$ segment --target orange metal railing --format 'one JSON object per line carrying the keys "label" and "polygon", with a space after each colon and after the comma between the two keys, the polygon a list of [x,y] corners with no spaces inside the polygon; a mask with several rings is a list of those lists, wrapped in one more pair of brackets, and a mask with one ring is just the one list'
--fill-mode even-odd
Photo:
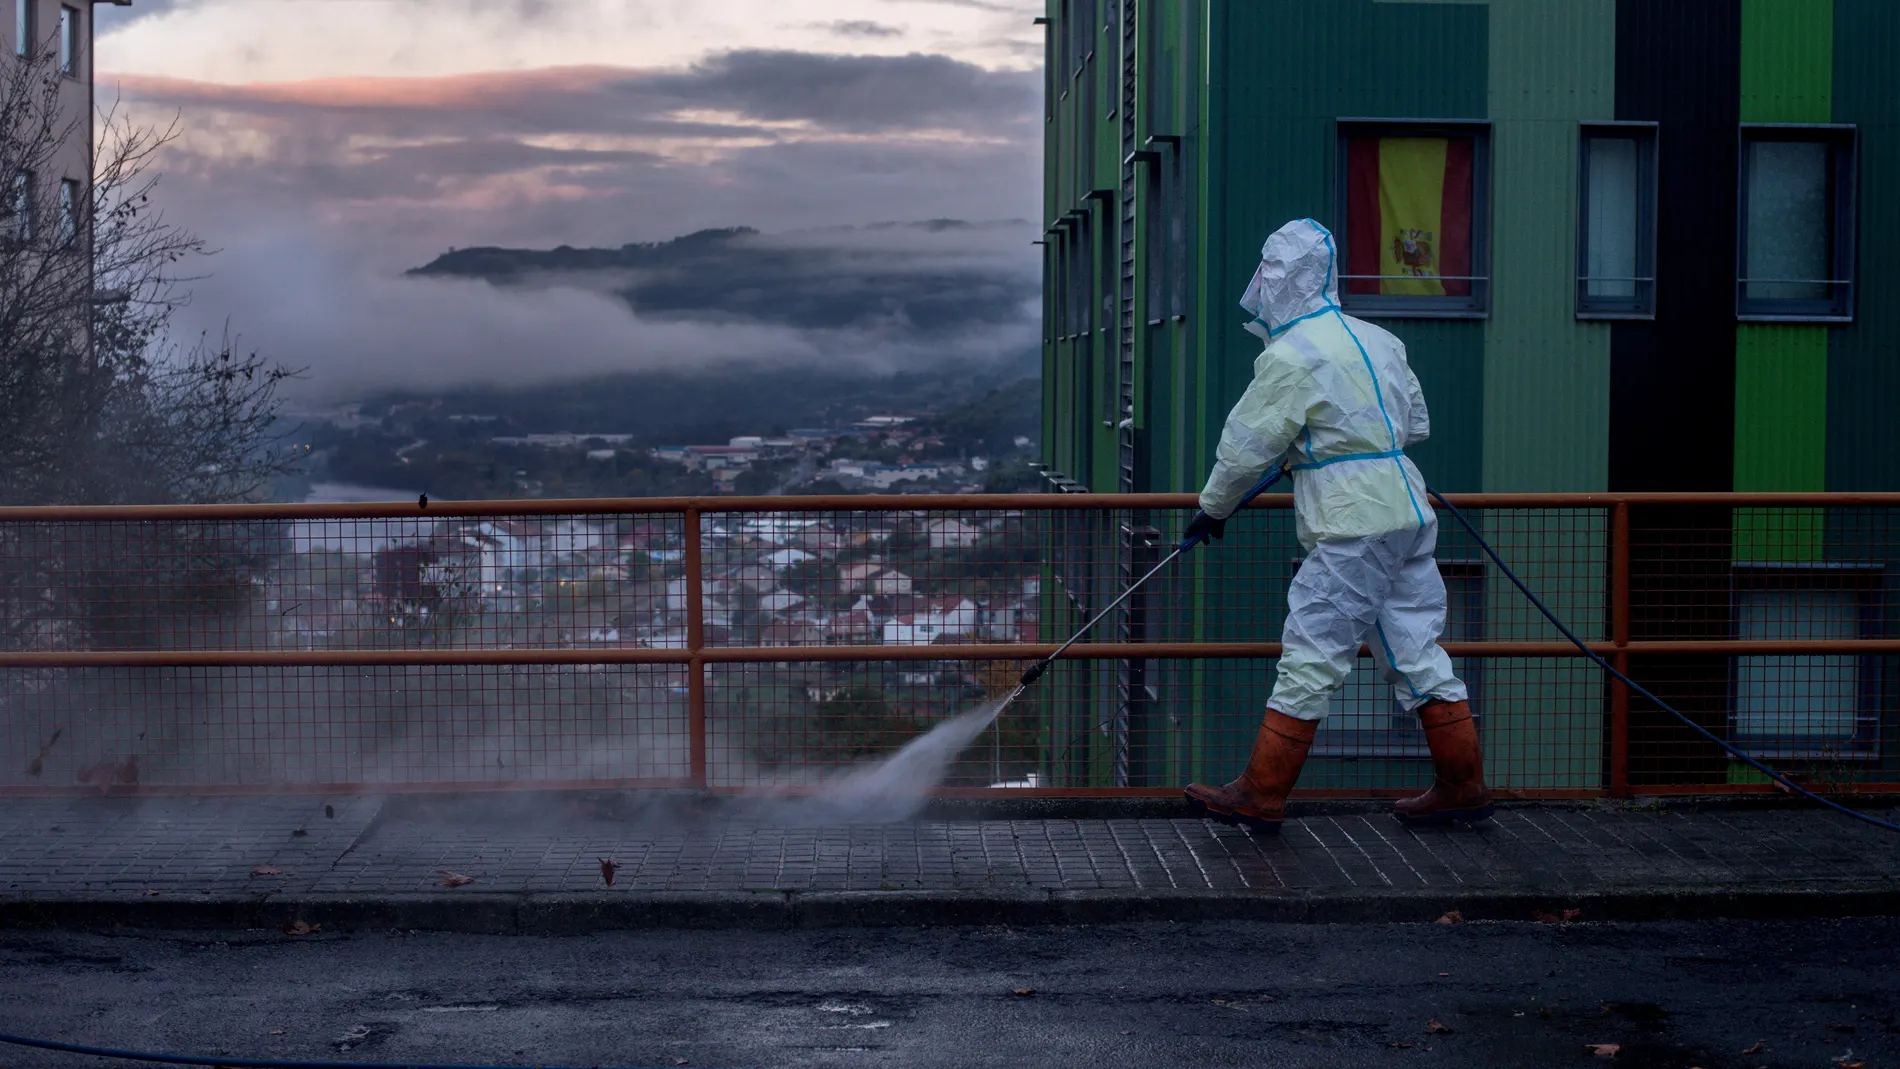
{"label": "orange metal railing", "polygon": [[[814,788],[831,770],[888,751],[1046,655],[1113,583],[1130,524],[1173,530],[1192,495],[1035,494],[592,500],[0,509],[0,792],[426,790],[534,786],[677,786],[729,791]],[[1508,560],[1611,661],[1703,722],[1826,788],[1846,792],[1900,790],[1900,494],[1453,494]],[[1092,635],[955,769],[944,792],[1169,793],[1187,776],[1223,776],[1243,753],[1271,677],[1285,584],[1298,557],[1283,496],[1262,500],[1223,543],[1198,553],[1148,594],[1139,641]],[[1439,552],[1454,606],[1444,646],[1471,676],[1499,785],[1526,797],[1741,792],[1769,789],[1593,669],[1447,528]],[[1322,736],[1309,782],[1314,793],[1380,797],[1430,776],[1419,742],[1361,671]],[[1109,676],[1130,661],[1157,666],[1137,695]]]}

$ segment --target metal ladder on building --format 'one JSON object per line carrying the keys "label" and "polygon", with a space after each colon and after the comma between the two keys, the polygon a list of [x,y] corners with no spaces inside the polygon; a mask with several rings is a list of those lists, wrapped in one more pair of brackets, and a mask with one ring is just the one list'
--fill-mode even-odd
{"label": "metal ladder on building", "polygon": [[[1118,236],[1120,257],[1114,358],[1117,362],[1116,391],[1116,424],[1118,491],[1126,493],[1136,492],[1135,389],[1137,314],[1137,193],[1139,170],[1145,158],[1138,144],[1138,52],[1139,0],[1120,0],[1120,80],[1118,108],[1120,127],[1121,163]],[[1146,703],[1146,662],[1123,659],[1118,664],[1112,736],[1115,786],[1132,786],[1132,733],[1140,720],[1138,703]],[[1146,511],[1131,511],[1118,526],[1117,593],[1127,590],[1141,571],[1147,523]],[[1146,611],[1139,590],[1117,615],[1116,628],[1121,642],[1143,641]]]}

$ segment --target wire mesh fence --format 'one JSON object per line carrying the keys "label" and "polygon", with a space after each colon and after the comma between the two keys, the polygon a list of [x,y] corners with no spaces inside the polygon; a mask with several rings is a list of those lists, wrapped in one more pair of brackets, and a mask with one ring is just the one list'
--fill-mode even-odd
{"label": "wire mesh fence", "polygon": [[[676,784],[728,789],[808,788],[901,746],[999,692],[1167,553],[1193,498],[1068,494],[943,498],[724,499],[380,506],[0,510],[0,790],[261,789],[348,785],[397,790],[451,785]],[[1900,499],[1514,495],[1466,497],[1461,504],[1486,541],[1582,637],[1712,732],[1827,790],[1868,791],[1900,787]],[[1272,682],[1288,584],[1303,555],[1284,493],[1234,519],[1223,542],[1191,554],[1130,598],[952,763],[945,786],[957,790],[1152,791],[1229,778],[1243,764]],[[1571,794],[1766,790],[1760,775],[1616,684],[1564,642],[1462,528],[1442,516],[1436,555],[1449,595],[1444,642],[1473,695],[1492,783],[1506,791]],[[1431,759],[1416,723],[1362,655],[1334,699],[1301,787],[1370,797],[1429,783]]]}

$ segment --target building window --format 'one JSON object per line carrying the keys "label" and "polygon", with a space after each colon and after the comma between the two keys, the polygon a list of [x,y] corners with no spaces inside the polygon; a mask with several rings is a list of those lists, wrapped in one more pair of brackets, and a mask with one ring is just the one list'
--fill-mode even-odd
{"label": "building window", "polygon": [[1654,318],[1656,304],[1655,273],[1657,218],[1657,129],[1654,123],[1588,124],[1581,129],[1578,216],[1578,271],[1575,312],[1578,318]]}
{"label": "building window", "polygon": [[1341,303],[1352,312],[1369,315],[1474,317],[1484,315],[1488,307],[1489,125],[1478,122],[1403,123],[1343,120],[1338,125],[1338,240],[1343,260]]}
{"label": "building window", "polygon": [[36,30],[33,10],[36,0],[14,0],[15,14],[16,56],[26,56],[32,51]]}
{"label": "building window", "polygon": [[[1878,673],[1875,659],[1853,654],[1741,656],[1734,659],[1734,697],[1730,731],[1732,742],[1761,758],[1826,760],[1877,757]],[[1734,589],[1734,636],[1742,641],[1847,640],[1880,637],[1882,574],[1880,566],[1775,564],[1737,566]]]}
{"label": "building window", "polygon": [[1120,416],[1120,356],[1117,337],[1112,328],[1116,325],[1115,302],[1120,285],[1117,255],[1118,249],[1118,225],[1114,208],[1119,199],[1112,195],[1093,202],[1101,205],[1100,223],[1095,238],[1098,281],[1092,294],[1097,316],[1094,336],[1100,363],[1101,417],[1105,425],[1112,425]]}
{"label": "building window", "polygon": [[9,207],[11,216],[9,229],[18,241],[25,242],[32,240],[35,231],[34,222],[34,182],[32,172],[23,170],[15,173]]}
{"label": "building window", "polygon": [[1054,122],[1054,107],[1057,97],[1057,82],[1056,59],[1057,52],[1056,37],[1057,27],[1044,20],[1037,20],[1043,24],[1045,50],[1045,122]]}
{"label": "building window", "polygon": [[60,70],[64,74],[77,77],[79,58],[79,11],[73,7],[61,5],[59,15],[59,30],[58,37]]}
{"label": "building window", "polygon": [[1089,212],[1083,212],[1069,215],[1070,224],[1066,229],[1065,251],[1068,259],[1066,274],[1068,289],[1065,299],[1064,334],[1072,338],[1086,335],[1090,328],[1092,305],[1092,272],[1091,254],[1093,250]]}
{"label": "building window", "polygon": [[1737,314],[1743,320],[1848,321],[1853,317],[1856,128],[1845,126],[1758,125],[1741,128]]}
{"label": "building window", "polygon": [[80,182],[70,179],[62,179],[60,186],[59,221],[59,240],[61,247],[70,247],[76,242],[79,232],[80,196]]}
{"label": "building window", "polygon": [[[1341,689],[1334,696],[1331,711],[1316,736],[1312,752],[1316,755],[1372,757],[1424,757],[1430,753],[1416,713],[1408,713],[1399,703],[1391,685],[1384,680],[1371,657],[1359,658]],[[1439,561],[1447,590],[1447,623],[1441,641],[1482,641],[1484,630],[1484,596],[1483,565],[1474,561]],[[1479,697],[1481,660],[1453,657],[1453,670],[1465,683],[1475,707],[1482,711],[1483,704]]]}

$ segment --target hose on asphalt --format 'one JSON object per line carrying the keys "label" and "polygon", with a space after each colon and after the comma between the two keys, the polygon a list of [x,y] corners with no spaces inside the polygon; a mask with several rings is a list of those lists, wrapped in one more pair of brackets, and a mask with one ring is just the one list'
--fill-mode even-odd
{"label": "hose on asphalt", "polygon": [[1882,819],[1838,803],[1804,787],[1699,724],[1620,671],[1572,631],[1512,570],[1466,516],[1436,490],[1428,487],[1427,492],[1459,522],[1502,573],[1561,634],[1597,665],[1636,694],[1672,716],[1701,736],[1768,777],[1786,790],[1853,818],[1885,830],[1900,833],[1900,824]]}
{"label": "hose on asphalt", "polygon": [[[105,1058],[163,1064],[214,1067],[229,1067],[233,1069],[583,1069],[545,1064],[511,1066],[445,1063],[402,1062],[398,1063],[319,1061],[237,1058],[225,1056],[211,1057],[97,1047],[0,1033],[0,1044],[33,1048]],[[585,1069],[610,1069],[595,1064]]]}

